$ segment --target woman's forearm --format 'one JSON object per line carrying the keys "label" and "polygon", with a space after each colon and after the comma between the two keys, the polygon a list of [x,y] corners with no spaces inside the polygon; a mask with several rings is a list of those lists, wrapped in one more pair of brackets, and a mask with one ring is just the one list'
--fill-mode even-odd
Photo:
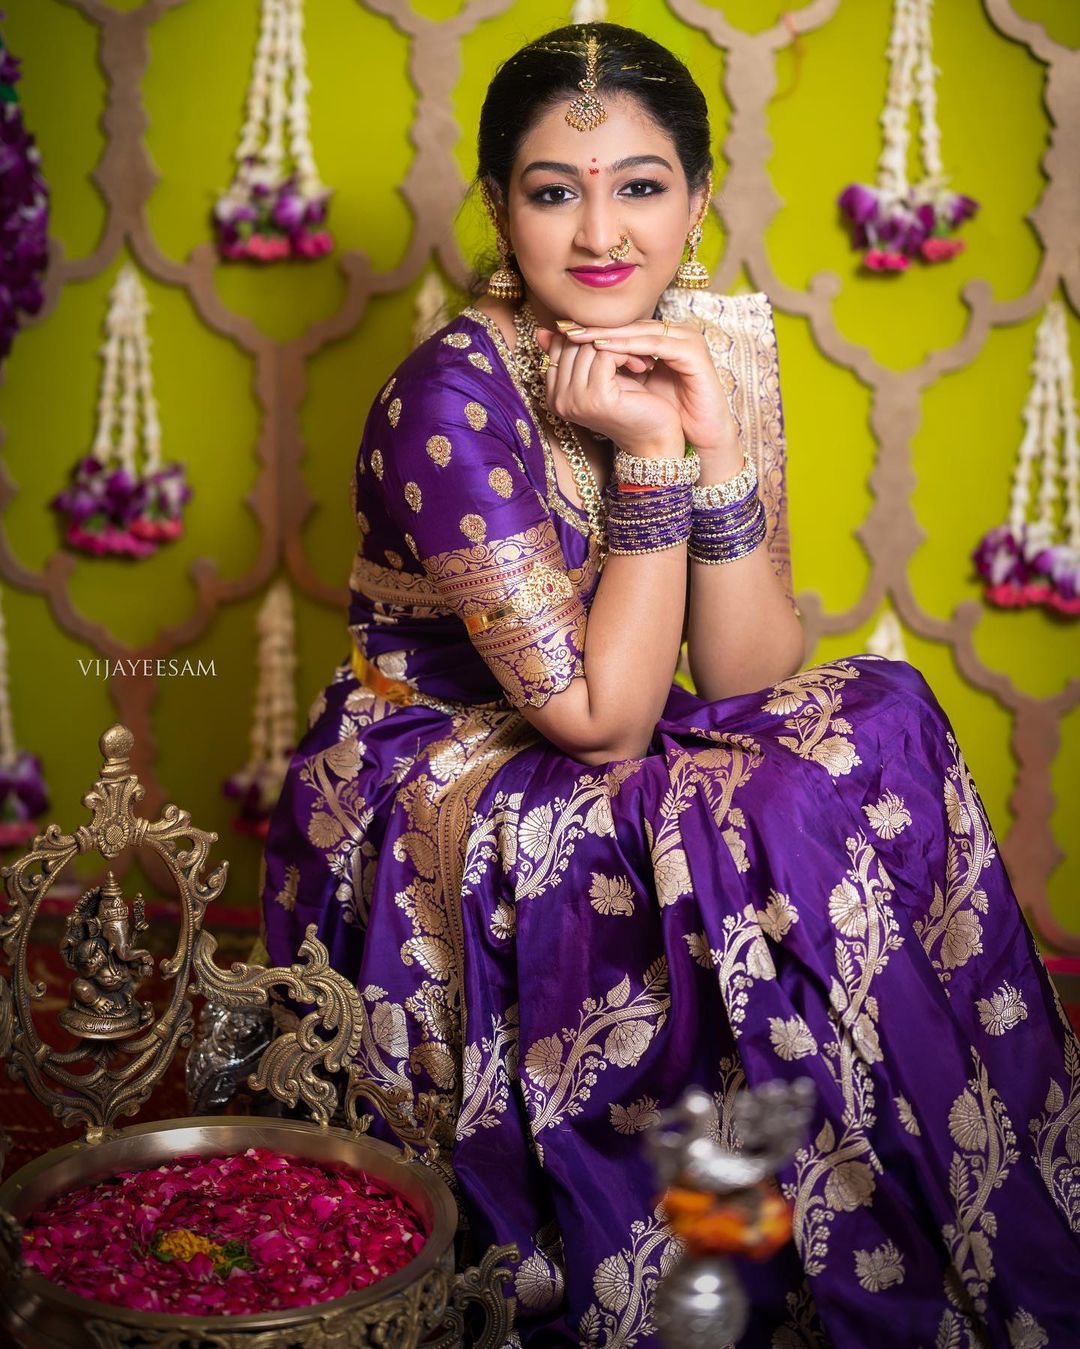
{"label": "woman's forearm", "polygon": [[699,696],[712,700],[765,687],[795,672],[804,660],[804,638],[801,624],[773,567],[764,543],[747,556],[720,566],[691,562],[688,641],[688,663]]}
{"label": "woman's forearm", "polygon": [[540,709],[522,709],[528,720],[557,746],[581,762],[596,764],[644,755],[668,695],[678,659],[685,602],[687,563],[685,543],[653,554],[608,556],[588,618],[584,656],[585,678],[577,679]]}

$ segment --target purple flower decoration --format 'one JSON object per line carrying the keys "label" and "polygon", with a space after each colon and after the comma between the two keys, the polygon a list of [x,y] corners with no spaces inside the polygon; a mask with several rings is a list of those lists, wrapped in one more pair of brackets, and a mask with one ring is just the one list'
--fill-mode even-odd
{"label": "purple flower decoration", "polygon": [[219,252],[226,260],[245,260],[266,263],[293,258],[318,258],[332,251],[333,239],[325,228],[330,192],[324,191],[310,197],[304,195],[295,177],[290,177],[272,189],[259,182],[249,185],[246,198],[235,196],[236,188],[218,202],[212,215]]}
{"label": "purple flower decoration", "polygon": [[116,555],[139,559],[152,555],[160,544],[180,537],[182,530],[182,509],[192,494],[182,465],[174,462],[144,478],[133,474],[126,468],[106,465],[93,456],[86,456],[75,465],[69,486],[49,503],[65,518],[64,539],[68,545],[95,556]]}
{"label": "purple flower decoration", "polygon": [[1069,616],[1080,616],[1080,552],[1063,544],[1047,544],[1041,532],[1029,532],[1025,526],[1017,536],[1006,524],[989,530],[971,555],[976,571],[985,583],[987,601],[1000,607],[1013,608],[1043,606]]}
{"label": "purple flower decoration", "polygon": [[41,763],[38,757],[26,751],[18,751],[13,762],[6,764],[0,761],[0,820],[7,822],[23,822],[40,815],[49,807],[49,796],[44,780]]}
{"label": "purple flower decoration", "polygon": [[851,184],[840,195],[836,203],[851,229],[853,244],[864,252],[864,262],[869,269],[877,271],[898,271],[906,269],[906,260],[918,259],[930,263],[947,260],[963,250],[963,242],[945,237],[977,212],[978,204],[973,198],[950,192],[932,200],[920,196],[918,185],[910,191],[905,199],[886,202],[878,189],[861,184]]}
{"label": "purple flower decoration", "polygon": [[20,326],[20,314],[37,314],[44,300],[40,277],[47,264],[48,189],[39,171],[39,155],[32,136],[26,131],[13,87],[20,77],[19,62],[0,44],[0,86],[4,86],[4,96],[0,103],[0,360],[7,356]]}

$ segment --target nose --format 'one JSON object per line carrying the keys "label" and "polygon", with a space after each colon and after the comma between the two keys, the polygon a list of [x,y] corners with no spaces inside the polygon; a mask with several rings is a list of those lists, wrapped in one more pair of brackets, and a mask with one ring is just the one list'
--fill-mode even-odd
{"label": "nose", "polygon": [[592,192],[587,187],[583,195],[583,200],[578,216],[578,226],[574,240],[575,247],[594,258],[605,257],[609,248],[619,240],[618,208],[606,188],[598,187]]}

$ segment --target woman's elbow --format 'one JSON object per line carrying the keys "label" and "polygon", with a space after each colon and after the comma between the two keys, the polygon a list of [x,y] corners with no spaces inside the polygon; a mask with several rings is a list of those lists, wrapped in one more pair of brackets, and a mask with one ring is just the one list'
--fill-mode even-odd
{"label": "woman's elbow", "polygon": [[625,760],[641,759],[649,753],[649,742],[638,742],[621,743],[586,749],[570,749],[566,751],[570,757],[583,764],[591,766],[603,766],[609,763]]}

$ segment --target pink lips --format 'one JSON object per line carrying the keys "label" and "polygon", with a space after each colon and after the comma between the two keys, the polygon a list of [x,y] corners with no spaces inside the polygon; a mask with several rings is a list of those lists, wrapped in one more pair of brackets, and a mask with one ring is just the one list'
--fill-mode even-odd
{"label": "pink lips", "polygon": [[584,267],[569,269],[572,276],[580,282],[588,286],[601,288],[614,286],[627,279],[635,269],[635,265],[615,264],[610,266],[600,267]]}

